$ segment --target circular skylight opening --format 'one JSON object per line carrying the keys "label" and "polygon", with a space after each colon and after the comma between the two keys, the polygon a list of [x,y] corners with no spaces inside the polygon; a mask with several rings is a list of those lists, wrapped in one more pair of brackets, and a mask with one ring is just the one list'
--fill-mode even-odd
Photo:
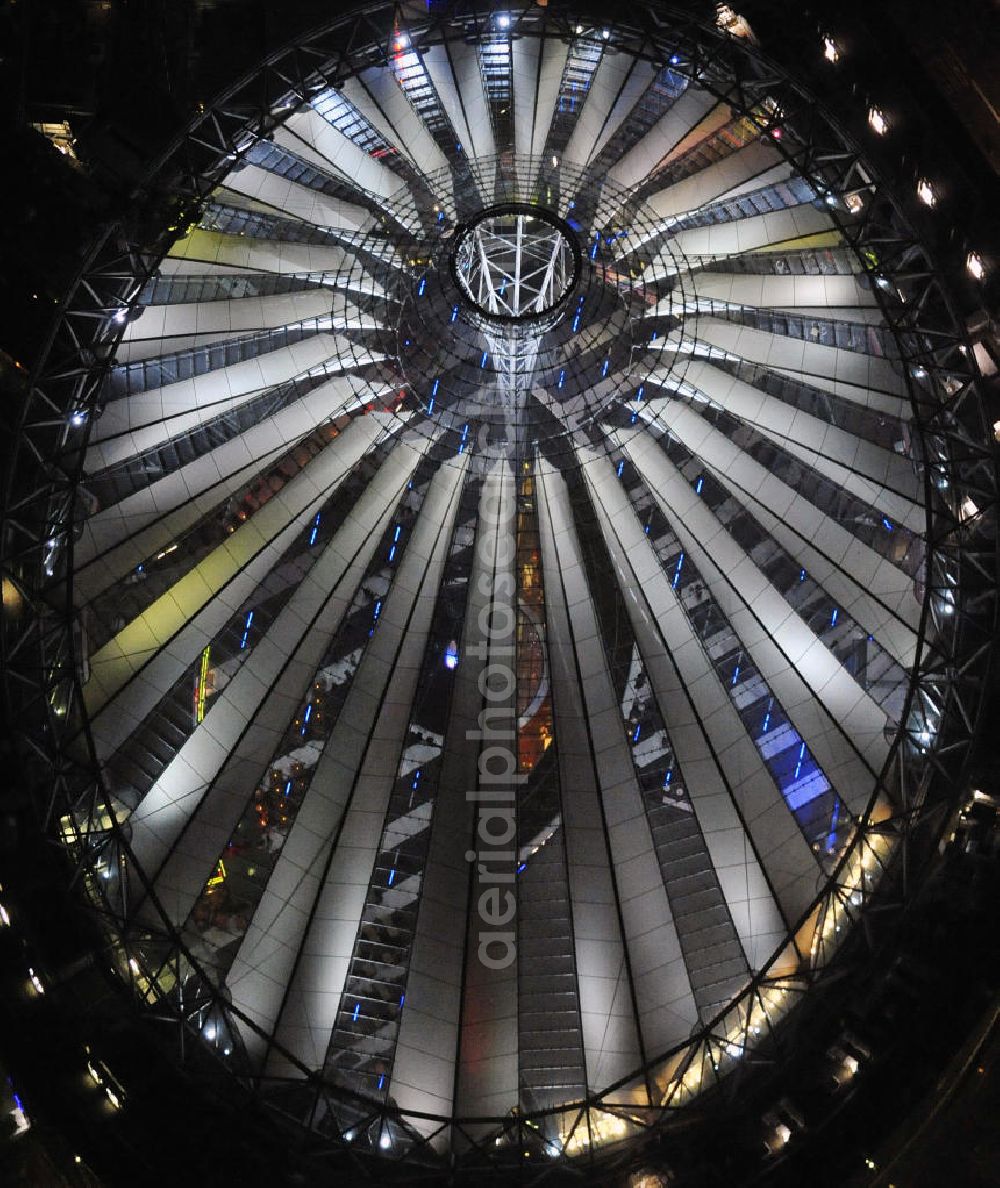
{"label": "circular skylight opening", "polygon": [[579,273],[581,253],[575,234],[567,223],[549,211],[527,204],[512,203],[494,206],[484,211],[458,231],[452,257],[452,267],[460,290],[477,312],[499,322],[526,322],[548,315],[560,307],[575,284]]}

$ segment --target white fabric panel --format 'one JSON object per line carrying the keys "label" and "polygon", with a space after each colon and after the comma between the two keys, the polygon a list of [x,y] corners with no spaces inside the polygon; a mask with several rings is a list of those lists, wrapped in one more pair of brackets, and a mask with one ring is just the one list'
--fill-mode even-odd
{"label": "white fabric panel", "polygon": [[[786,433],[780,427],[789,420],[780,409],[761,409],[758,426],[763,433],[847,493],[869,504],[896,524],[904,525],[919,537],[926,529],[926,514],[916,500],[917,479],[910,461],[873,443],[829,426],[817,431],[814,437],[798,436],[813,418],[797,410]],[[822,433],[822,452],[812,445]]]}
{"label": "white fabric panel", "polygon": [[334,328],[379,325],[371,315],[362,315],[357,306],[341,297],[336,302],[330,289],[315,287],[294,292],[208,301],[197,301],[148,306],[142,317],[128,324],[125,337],[116,354],[117,362],[123,364],[253,333],[315,319],[325,319],[328,324],[332,314]]}
{"label": "white fabric panel", "polygon": [[293,113],[284,126],[275,130],[274,141],[324,169],[333,168],[358,188],[385,199],[403,187],[402,179],[386,166],[371,157],[311,108]]}
{"label": "white fabric panel", "polygon": [[[692,255],[721,257],[753,251],[759,248],[833,229],[829,215],[809,203],[722,223],[680,231],[671,241],[672,250],[688,256]],[[671,263],[669,255],[663,255],[661,264],[654,262],[644,274],[646,280],[662,275],[669,275]]]}
{"label": "white fabric panel", "polygon": [[247,268],[257,271],[284,273],[317,272],[336,272],[347,266],[348,258],[343,247],[263,239],[195,228],[183,238],[173,244],[170,253],[171,258],[194,260],[202,264],[213,265],[229,270]]}
{"label": "white fabric panel", "polygon": [[184,923],[291,721],[300,712],[327,647],[346,612],[408,478],[416,455],[403,446],[387,461],[385,471],[366,490],[264,636],[212,704],[203,722],[183,745],[130,818],[133,851],[141,867],[153,877],[157,896],[176,927]]}
{"label": "white fabric panel", "polygon": [[330,378],[324,386],[329,397],[341,397],[329,406],[331,417],[354,406],[353,393],[360,390],[370,400],[369,387],[376,396],[394,391],[389,384],[365,384],[362,380],[336,379],[347,368],[384,361],[388,356],[358,347],[346,348],[347,340],[330,333],[330,317],[323,328],[297,343],[191,377],[141,391],[109,403],[95,429],[88,456],[95,470],[118,463],[194,428],[199,424],[248,402],[268,388],[308,375],[327,374]]}
{"label": "white fabric panel", "polygon": [[330,296],[324,289],[309,289],[301,291],[271,295],[154,305],[145,308],[142,317],[127,324],[122,345],[143,341],[186,336],[196,339],[198,335],[222,333],[235,334],[276,327],[330,313]]}
{"label": "white fabric panel", "polygon": [[[591,85],[582,104],[575,127],[566,146],[562,160],[567,163],[582,166],[590,161],[620,89],[628,74],[629,62],[628,56],[604,53],[592,77]],[[653,68],[648,67],[649,79],[653,77]],[[621,112],[622,118],[627,113],[626,109]]]}
{"label": "white fabric panel", "polygon": [[[499,970],[489,969],[479,956],[480,932],[485,930],[479,918],[478,901],[483,891],[498,884],[484,881],[476,863],[471,873],[470,899],[478,908],[470,913],[465,932],[465,954],[457,1096],[471,1116],[503,1113],[518,1096],[518,960]],[[486,602],[514,613],[515,566],[514,477],[506,463],[491,475],[482,506],[489,518],[492,540],[484,548],[492,580],[485,586]],[[484,791],[482,806],[477,805],[477,815],[490,805],[507,806],[498,793],[517,794],[517,785],[512,781],[506,785],[482,784],[478,774],[471,788]],[[502,649],[510,642],[503,636],[490,642],[490,661],[509,670],[512,657]],[[508,697],[491,698],[490,705],[516,714],[516,691],[512,689]],[[471,849],[487,854],[496,849],[479,841],[478,828]],[[500,862],[486,862],[487,870],[502,869]],[[497,621],[503,621],[504,611],[499,612]],[[513,873],[513,862],[506,867]]]}
{"label": "white fabric panel", "polygon": [[[282,218],[298,219],[324,227],[342,227],[348,230],[357,230],[367,212],[362,208],[342,202],[322,192],[248,162],[242,168],[227,175],[225,187],[254,200]],[[300,151],[303,146],[291,142],[286,146],[303,158],[307,155]],[[332,172],[327,164],[311,161],[328,173]]]}
{"label": "white fabric panel", "polygon": [[[862,325],[884,328],[884,322],[880,310],[873,306],[865,307],[857,306],[846,308],[831,304],[796,305],[790,302],[785,304],[776,303],[773,307],[774,312],[800,316],[804,320],[818,319],[846,325]],[[709,294],[694,290],[693,286],[680,304],[674,307],[675,312],[682,312],[689,315],[706,314],[724,319],[728,311],[721,307],[727,303]],[[646,317],[661,316],[670,311],[671,307],[668,301],[662,299],[647,311]],[[693,271],[689,284],[693,285],[696,279],[712,276],[707,272]],[[789,280],[798,278],[784,277],[779,279]],[[794,256],[794,251],[789,251],[788,256]],[[746,308],[753,307],[750,302]],[[734,307],[740,302],[733,302]]]}
{"label": "white fabric panel", "polygon": [[[832,393],[879,414],[888,416],[905,423],[909,422],[912,410],[908,399],[880,391],[862,384],[813,373],[803,374],[800,368],[766,364],[776,373]],[[648,349],[653,350],[658,346],[665,360],[687,356],[709,358],[716,355],[734,361],[742,357],[697,339],[685,338],[682,331],[673,331]],[[649,376],[655,382],[670,383],[672,361],[659,365]],[[665,316],[670,312],[670,300],[666,299],[651,308],[648,317]],[[697,310],[699,302],[695,299],[684,303],[684,309]],[[905,453],[907,446],[901,436],[895,452]],[[748,352],[744,357],[748,362],[762,362]],[[762,341],[766,342],[769,336],[762,333]],[[749,343],[745,339],[742,346],[747,349]]]}
{"label": "white fabric panel", "polygon": [[[905,424],[911,420],[912,408],[908,397],[896,395],[829,376],[819,376],[814,373],[804,376],[792,369],[781,367],[773,367],[775,372],[797,379],[802,379],[812,386],[844,398],[883,415],[895,418]],[[901,439],[896,452],[904,451],[904,444]]]}
{"label": "white fabric panel", "polygon": [[647,176],[651,169],[662,160],[690,129],[696,125],[718,101],[714,96],[694,85],[689,85],[685,91],[633,149],[611,169],[609,175],[612,181],[627,188],[635,185]]}
{"label": "white fabric panel", "polygon": [[[735,185],[719,194],[718,201],[729,201],[764,187],[786,180],[795,176],[795,171],[791,165],[782,158],[778,157],[775,164],[761,172],[754,173]],[[738,151],[737,157],[753,146],[749,145]],[[759,147],[769,147],[759,142]]]}
{"label": "white fabric panel", "polygon": [[444,187],[446,199],[452,199],[452,182],[447,158],[414,109],[391,71],[380,68],[373,68],[362,72],[357,83],[350,79],[344,85],[344,93],[353,99],[352,89],[357,89],[356,105],[391,143],[397,146],[419,172],[425,175],[432,173],[439,174],[438,184]]}
{"label": "white fabric panel", "polygon": [[434,45],[421,50],[421,57],[424,68],[436,92],[444,111],[451,123],[457,142],[470,147],[474,143],[466,118],[459,93],[456,89],[456,81],[444,45]]}
{"label": "white fabric panel", "polygon": [[792,371],[810,383],[812,375],[831,378],[861,387],[885,391],[901,396],[905,395],[905,381],[888,360],[819,343],[791,338],[705,315],[698,318],[698,339],[755,362]]}
{"label": "white fabric panel", "polygon": [[591,158],[598,155],[642,97],[649,85],[655,78],[657,70],[650,62],[636,60],[629,65],[629,69],[606,119],[601,133],[593,147]]}
{"label": "white fabric panel", "polygon": [[492,127],[475,47],[453,39],[445,46],[432,47],[424,55],[425,64],[470,161],[492,157],[495,152]]}
{"label": "white fabric panel", "polygon": [[[256,272],[266,270],[217,262],[168,256],[163,258],[157,270],[163,276],[211,277],[214,273],[251,275]],[[326,283],[325,288],[328,293],[335,291],[368,295],[385,296],[385,290],[377,281],[365,272],[360,262],[354,260],[350,266],[346,265],[335,272],[328,272],[325,276]],[[208,236],[214,233],[202,232]]]}
{"label": "white fabric panel", "polygon": [[364,438],[354,437],[338,450],[326,450],[284,487],[251,518],[90,658],[91,676],[83,692],[99,756],[106,756],[141,722],[274,565],[296,534],[337,486],[363,452]]}
{"label": "white fabric panel", "polygon": [[[259,270],[248,267],[228,266],[206,262],[195,259],[187,259],[173,255],[167,255],[161,261],[156,272],[164,276],[210,276],[216,270],[220,273],[244,273],[250,275]],[[149,310],[154,307],[147,307],[143,317],[147,316]],[[209,235],[214,233],[202,232],[202,234]]]}
{"label": "white fabric panel", "polygon": [[634,458],[682,544],[771,689],[836,791],[853,812],[860,812],[867,803],[889,748],[883,732],[887,720],[885,714],[858,686],[820,640],[806,626],[719,523],[686,480],[653,442],[635,441]]}
{"label": "white fabric panel", "polygon": [[881,311],[875,306],[864,307],[856,306],[846,310],[831,309],[829,305],[824,304],[812,306],[804,305],[799,307],[775,305],[775,310],[781,312],[797,313],[806,318],[832,318],[833,320],[858,323],[868,326],[884,327],[885,323]]}
{"label": "white fabric panel", "polygon": [[[325,365],[331,376],[354,364],[381,360],[387,356],[365,352],[338,335],[323,332],[253,358],[109,403],[100,422],[102,438],[90,444],[87,463],[92,472],[111,467],[192,430],[224,412],[234,410],[269,389]],[[341,404],[330,407],[331,416],[348,409],[353,401],[350,395],[341,389]],[[354,387],[362,388],[360,379]]]}
{"label": "white fabric panel", "polygon": [[513,101],[514,149],[517,154],[523,156],[531,155],[532,132],[536,119],[536,97],[541,41],[532,37],[511,39],[511,54]]}
{"label": "white fabric panel", "polygon": [[[321,1067],[329,1044],[377,852],[387,806],[409,720],[412,699],[448,547],[466,458],[441,467],[432,481],[381,616],[306,799],[324,801],[300,830],[305,803],[291,835],[282,849],[283,874],[274,873],[228,980],[234,1002],[269,1030],[278,1018],[274,1037],[305,1065]],[[270,1050],[268,1072],[296,1074],[281,1053]],[[328,865],[325,861],[335,832],[337,837]]]}
{"label": "white fabric panel", "polygon": [[[349,141],[344,156],[349,159],[352,153],[360,155],[360,170],[357,174],[345,172],[343,165],[329,159],[316,147],[319,143],[340,150],[339,142],[328,139],[327,133],[332,133],[341,140],[345,139],[311,110],[297,113],[298,122],[287,123],[275,129],[272,138],[276,145],[293,153],[326,174],[342,182],[347,189],[357,196],[358,201],[322,194],[326,215],[314,221],[324,226],[340,228],[349,232],[367,229],[372,225],[373,215],[361,202],[361,194],[370,188],[363,185],[361,179],[365,177],[378,183],[379,173],[369,171],[363,162],[372,160]],[[254,197],[248,191],[242,191],[233,183],[242,175],[241,171],[231,173],[218,193],[218,199],[232,205],[260,208],[275,213],[270,204]],[[305,199],[295,196],[297,211],[305,210]],[[311,123],[313,119],[321,120],[323,129]],[[309,140],[314,130],[321,140]],[[264,197],[277,191],[261,191]],[[262,168],[247,164],[246,168]]]}
{"label": "white fabric panel", "polygon": [[[453,1107],[456,1063],[461,1011],[470,867],[464,856],[473,843],[475,804],[467,792],[477,787],[478,712],[483,700],[476,683],[486,663],[486,648],[479,658],[470,649],[483,645],[486,637],[477,624],[480,610],[489,604],[493,578],[496,506],[489,501],[501,488],[497,467],[484,484],[478,533],[474,549],[463,638],[445,746],[406,987],[406,1008],[401,1017],[391,1081],[391,1092],[400,1108],[448,1114]],[[437,1124],[414,1119],[411,1124],[424,1132],[437,1129]]]}
{"label": "white fabric panel", "polygon": [[805,306],[817,307],[823,310],[822,316],[857,320],[857,306],[870,306],[879,323],[883,320],[870,287],[864,289],[854,275],[740,275],[702,271],[697,274],[695,286],[698,297],[735,304],[759,307],[776,307],[790,310]]}
{"label": "white fabric panel", "polygon": [[249,212],[273,217],[281,214],[280,210],[276,211],[274,207],[263,201],[252,197],[229,185],[223,180],[212,192],[212,197],[214,201],[229,207],[236,211]]}
{"label": "white fabric panel", "polygon": [[656,416],[724,482],[761,520],[765,527],[786,526],[776,536],[845,610],[880,641],[905,667],[911,663],[920,614],[911,579],[892,563],[855,538],[851,532],[742,451],[692,409],[676,401],[650,401],[644,415]]}
{"label": "white fabric panel", "polygon": [[720,129],[731,123],[734,118],[733,110],[728,104],[720,100],[713,105],[709,110],[674,146],[664,159],[665,163],[673,163],[697,146],[701,145]]}
{"label": "white fabric panel", "polygon": [[588,723],[580,692],[563,589],[552,568],[555,547],[548,516],[539,516],[543,568],[548,577],[546,585],[546,615],[549,626],[549,655],[553,697],[554,723],[563,799],[563,824],[575,946],[580,1012],[589,1089],[598,1089],[629,1074],[644,1058],[635,1023],[630,979],[616,898],[611,852],[605,836],[604,808],[588,738]]}
{"label": "white fabric panel", "polygon": [[897,522],[921,535],[925,527],[925,513],[918,500],[920,494],[917,477],[909,460],[866,439],[829,424],[766,393],[708,363],[695,359],[686,370],[685,379],[715,403],[754,427],[846,491],[872,505]]}
{"label": "white fabric panel", "polygon": [[747,958],[753,969],[761,969],[811,902],[820,876],[818,864],[705,654],[608,460],[590,455],[586,470],[597,504],[607,516],[601,525],[623,589],[635,592],[625,603],[677,761]]}
{"label": "white fabric panel", "polygon": [[[874,636],[882,647],[900,664],[908,670],[916,659],[916,632],[913,626],[876,599],[869,588],[862,580],[853,578],[814,545],[812,536],[797,534],[773,509],[773,504],[752,497],[749,503],[757,519],[778,543],[782,545],[840,607],[845,608],[866,632]],[[880,559],[878,566],[879,571],[897,583],[905,583],[903,604],[910,612],[910,621],[917,617],[918,607],[912,583],[887,561]],[[845,531],[821,516],[821,527],[815,535],[820,539],[829,538],[830,534]],[[737,491],[727,475],[719,475],[720,480],[742,499],[747,499],[742,491]]]}
{"label": "white fabric panel", "polygon": [[[208,347],[220,343],[247,339],[272,328],[266,325],[252,325],[236,330],[205,331],[192,334],[178,334],[171,337],[136,337],[119,351],[116,358],[119,364],[128,364],[160,359],[167,356],[200,347]],[[359,308],[345,296],[346,288],[335,294],[327,288],[322,305],[318,300],[311,303],[320,309],[315,315],[311,310],[303,315],[275,323],[277,327],[296,327],[300,320],[309,323],[305,329],[311,329],[313,323],[318,323],[321,332],[365,329],[374,331],[385,328],[373,315],[362,313]],[[275,300],[270,298],[247,298],[248,301]],[[311,294],[319,294],[319,290],[312,289]],[[193,301],[188,307],[197,307]]]}
{"label": "white fabric panel", "polygon": [[[137,492],[89,517],[76,547],[79,588],[89,598],[158,551],[229,492],[235,490],[273,455],[282,452],[319,426],[331,420],[336,409],[346,401],[343,395],[322,385],[238,437],[227,442]],[[341,436],[360,434],[368,444],[385,430],[389,414],[372,414],[351,423]],[[335,377],[328,384],[339,385],[346,382]],[[98,566],[93,577],[89,568],[92,564]]]}
{"label": "white fabric panel", "polygon": [[[280,439],[274,446],[246,465],[220,479],[217,472],[211,476],[216,479],[200,493],[143,529],[122,537],[128,530],[129,518],[119,503],[104,513],[117,512],[115,529],[107,552],[95,557],[74,574],[73,592],[76,605],[83,605],[165,548],[182,535],[198,520],[238,491],[277,458],[283,455],[289,446]],[[93,526],[88,522],[85,526],[85,532],[89,529],[88,540],[93,543]],[[149,488],[139,494],[148,495]]]}
{"label": "white fabric panel", "polygon": [[[647,202],[658,217],[665,218],[696,210],[716,200],[735,188],[755,189],[778,177],[769,179],[766,175],[781,159],[775,146],[759,142],[753,142],[670,186],[649,196]],[[791,175],[791,166],[782,163],[780,172],[785,176]]]}
{"label": "white fabric panel", "polygon": [[542,534],[544,572],[560,575],[573,632],[580,680],[584,689],[588,724],[613,859],[643,1041],[648,1053],[660,1052],[687,1038],[698,1015],[622,726],[621,714],[608,674],[598,626],[581,561],[565,486],[559,474],[541,468],[539,521]]}
{"label": "white fabric panel", "polygon": [[[542,64],[537,86],[535,105],[535,116],[529,150],[532,157],[539,157],[543,151],[555,112],[562,76],[569,51],[568,44],[552,39],[547,39],[539,43],[542,47]],[[515,47],[522,45],[522,41],[515,43]]]}

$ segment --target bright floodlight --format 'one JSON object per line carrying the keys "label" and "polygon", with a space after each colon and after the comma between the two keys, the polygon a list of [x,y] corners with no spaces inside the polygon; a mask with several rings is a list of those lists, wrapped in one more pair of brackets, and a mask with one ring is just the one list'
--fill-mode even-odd
{"label": "bright floodlight", "polygon": [[888,124],[884,113],[876,106],[869,107],[868,118],[868,123],[872,130],[878,135],[884,135],[888,129]]}

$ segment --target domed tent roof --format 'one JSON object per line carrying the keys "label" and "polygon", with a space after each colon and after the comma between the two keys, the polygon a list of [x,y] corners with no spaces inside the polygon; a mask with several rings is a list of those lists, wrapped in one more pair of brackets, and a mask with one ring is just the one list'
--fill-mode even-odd
{"label": "domed tent roof", "polygon": [[776,1040],[785,1017],[835,955],[892,866],[907,809],[927,791],[930,754],[955,737],[946,658],[962,651],[963,547],[979,511],[939,410],[966,393],[967,364],[913,321],[920,253],[874,177],[801,92],[744,44],[681,20],[650,31],[513,8],[383,24],[380,9],[349,45],[341,24],[316,34],[300,78],[286,73],[297,47],[262,69],[269,110],[249,120],[230,96],[191,134],[206,152],[193,220],[107,312],[100,376],[67,413],[63,446],[81,454],[72,536],[53,532],[41,564],[52,581],[70,578],[80,671],[79,698],[56,704],[69,749],[95,778],[62,815],[63,837],[90,865],[89,892],[109,911],[121,970],[145,1000],[175,1005],[208,1047],[280,1108],[333,1140],[423,1160],[578,1158],[642,1133]]}

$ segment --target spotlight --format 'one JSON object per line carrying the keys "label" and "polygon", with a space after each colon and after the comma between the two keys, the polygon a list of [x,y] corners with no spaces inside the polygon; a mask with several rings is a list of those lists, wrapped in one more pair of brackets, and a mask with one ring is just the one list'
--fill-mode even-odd
{"label": "spotlight", "polygon": [[878,135],[884,135],[888,130],[888,123],[884,114],[877,106],[871,106],[868,112],[868,123],[872,130]]}

